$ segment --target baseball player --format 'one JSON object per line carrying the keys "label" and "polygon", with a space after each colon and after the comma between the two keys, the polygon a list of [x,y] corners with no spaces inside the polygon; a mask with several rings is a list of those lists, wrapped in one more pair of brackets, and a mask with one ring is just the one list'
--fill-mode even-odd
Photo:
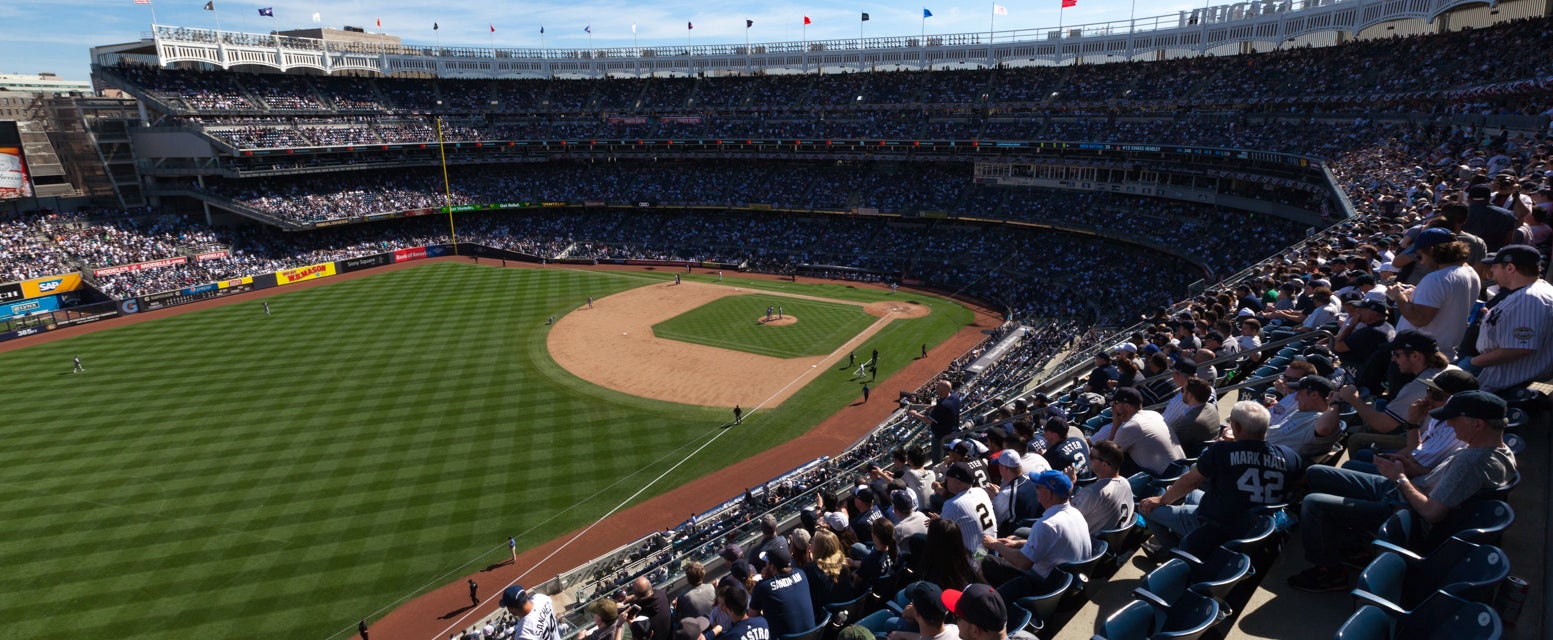
{"label": "baseball player", "polygon": [[74,367],[72,373],[84,372],[84,367],[79,357],[77,356],[73,358]]}
{"label": "baseball player", "polygon": [[784,316],[782,307],[778,306],[777,309],[777,315],[778,319],[782,319]]}
{"label": "baseball player", "polygon": [[681,277],[679,274],[675,274],[674,280],[674,284],[677,285],[681,284]]}
{"label": "baseball player", "polygon": [[743,411],[741,407],[737,403],[733,410],[733,414],[735,418],[735,425],[738,425],[742,423],[742,417]]}
{"label": "baseball player", "polygon": [[868,402],[871,390],[869,384],[863,384],[861,389],[862,393],[863,403],[867,403]]}
{"label": "baseball player", "polygon": [[477,582],[470,578],[468,581],[469,594],[471,601],[471,607],[478,606],[479,602],[478,595],[478,586]]}
{"label": "baseball player", "polygon": [[774,307],[769,305],[766,311],[766,321],[769,322],[772,318],[774,311]]}
{"label": "baseball player", "polygon": [[263,308],[266,317],[271,317],[271,311],[269,306],[267,302],[262,302]]}
{"label": "baseball player", "polygon": [[593,297],[589,296],[587,299],[587,308],[589,309],[593,309]]}
{"label": "baseball player", "polygon": [[516,564],[517,560],[516,543],[515,538],[510,536],[508,541],[511,557],[514,564]]}
{"label": "baseball player", "polygon": [[717,274],[718,278],[718,282],[722,282],[723,280],[723,272],[719,270]]}

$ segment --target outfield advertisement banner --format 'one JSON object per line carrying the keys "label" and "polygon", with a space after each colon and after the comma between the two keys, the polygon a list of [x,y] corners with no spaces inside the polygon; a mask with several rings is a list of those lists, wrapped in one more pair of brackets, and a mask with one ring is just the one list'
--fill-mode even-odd
{"label": "outfield advertisement banner", "polygon": [[310,265],[305,267],[274,272],[278,284],[282,286],[336,275],[335,266],[333,262],[327,263]]}
{"label": "outfield advertisement banner", "polygon": [[43,312],[59,310],[59,303],[58,296],[51,296],[17,302],[0,304],[0,320]]}
{"label": "outfield advertisement banner", "polygon": [[221,259],[229,257],[229,253],[224,250],[220,250],[214,251],[200,253],[195,256],[195,261],[203,261]]}
{"label": "outfield advertisement banner", "polygon": [[57,323],[57,327],[60,328],[90,323],[118,316],[120,311],[114,309],[103,312],[80,316],[64,320]]}
{"label": "outfield advertisement banner", "polygon": [[20,283],[24,298],[30,299],[77,290],[81,285],[81,273],[71,273],[28,280]]}
{"label": "outfield advertisement banner", "polygon": [[334,262],[337,273],[347,273],[390,264],[391,260],[391,254],[384,253]]}
{"label": "outfield advertisement banner", "polygon": [[453,245],[429,245],[424,247],[427,257],[438,257],[450,255],[453,255],[454,251]]}
{"label": "outfield advertisement banner", "polygon": [[428,256],[428,247],[419,247],[417,248],[395,250],[392,254],[393,262],[397,263],[402,262],[427,258]]}
{"label": "outfield advertisement banner", "polygon": [[4,302],[23,299],[24,295],[20,283],[10,283],[8,284],[0,285],[0,302]]}
{"label": "outfield advertisement banner", "polygon": [[[254,286],[250,277],[239,280],[232,280],[219,283],[212,283],[175,291],[162,292],[141,297],[134,307],[141,311],[150,311],[218,298],[254,290],[259,287]],[[134,313],[128,310],[121,303],[120,310],[126,313]],[[250,282],[246,284],[241,283],[245,280]]]}
{"label": "outfield advertisement banner", "polygon": [[108,267],[93,270],[93,275],[98,277],[144,270],[155,269],[184,264],[189,260],[185,257],[179,256],[170,258],[131,264]]}
{"label": "outfield advertisement banner", "polygon": [[254,277],[243,277],[235,279],[222,281],[215,283],[219,289],[225,289],[239,287],[246,285],[254,285]]}

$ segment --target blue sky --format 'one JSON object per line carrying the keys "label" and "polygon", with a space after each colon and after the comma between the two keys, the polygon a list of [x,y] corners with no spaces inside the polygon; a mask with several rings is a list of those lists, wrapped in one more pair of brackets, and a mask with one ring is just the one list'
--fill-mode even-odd
{"label": "blue sky", "polygon": [[[744,42],[744,19],[756,21],[748,36],[753,43],[803,39],[803,15],[814,20],[807,30],[809,40],[857,37],[860,24],[867,36],[918,34],[924,5],[935,15],[925,21],[928,34],[988,31],[993,1],[928,2],[922,5],[865,1],[852,3],[779,0],[768,2],[736,0],[711,5],[691,0],[582,0],[578,2],[460,3],[456,6],[418,0],[345,1],[341,2],[282,0],[216,0],[222,29],[257,32],[311,27],[313,13],[320,12],[324,26],[353,25],[377,32],[376,21],[381,18],[384,31],[414,42],[432,43],[438,35],[443,45],[491,46],[489,25],[494,23],[496,47],[539,47],[541,23],[546,29],[544,44],[551,47],[589,47],[585,26],[592,26],[594,47],[632,46],[631,24],[636,23],[639,45],[684,45],[689,21],[695,24],[690,40],[697,44]],[[0,46],[3,73],[54,72],[67,79],[87,79],[90,46],[138,40],[151,24],[151,8],[128,0],[78,0],[69,2],[15,0],[0,5],[0,16],[10,27]],[[998,0],[1010,13],[997,17],[997,30],[1056,27],[1060,0]],[[168,25],[214,28],[216,14],[202,10],[205,0],[152,0],[158,22]],[[1079,0],[1079,6],[1063,11],[1062,24],[1071,25],[1129,19],[1131,0]],[[1138,16],[1164,15],[1203,6],[1200,2],[1146,0],[1138,4]],[[257,15],[260,7],[274,7],[275,20]],[[865,24],[859,21],[862,11],[872,18]],[[434,21],[441,27],[435,35],[430,27]]]}

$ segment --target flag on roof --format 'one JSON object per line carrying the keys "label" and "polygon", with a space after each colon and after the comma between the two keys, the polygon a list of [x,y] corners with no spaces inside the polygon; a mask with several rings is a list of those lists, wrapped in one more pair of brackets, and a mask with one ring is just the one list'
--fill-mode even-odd
{"label": "flag on roof", "polygon": [[215,11],[213,0],[211,0],[204,5],[203,10],[210,11]]}
{"label": "flag on roof", "polygon": [[151,4],[150,0],[133,0],[135,5],[136,4],[143,4],[147,5]]}
{"label": "flag on roof", "polygon": [[747,19],[746,20],[746,27],[747,29],[752,27],[753,25],[753,20]]}
{"label": "flag on roof", "polygon": [[870,16],[868,12],[863,12],[861,15],[861,21],[865,22],[870,20]]}
{"label": "flag on roof", "polygon": [[933,16],[933,15],[929,9],[925,8],[923,10],[923,19],[928,18]]}
{"label": "flag on roof", "polygon": [[1062,0],[1061,8],[1066,8],[1075,7],[1077,4],[1077,0]]}
{"label": "flag on roof", "polygon": [[590,34],[591,34],[591,24],[587,26],[586,25],[584,31]]}
{"label": "flag on roof", "polygon": [[270,17],[274,17],[273,11],[273,7],[268,7],[264,8],[259,8],[257,13],[261,16]]}
{"label": "flag on roof", "polygon": [[999,4],[994,4],[993,13],[996,15],[1008,15],[1008,11],[1007,7]]}
{"label": "flag on roof", "polygon": [[803,18],[803,24],[806,25],[812,24],[812,19],[811,21],[810,17],[805,15]]}

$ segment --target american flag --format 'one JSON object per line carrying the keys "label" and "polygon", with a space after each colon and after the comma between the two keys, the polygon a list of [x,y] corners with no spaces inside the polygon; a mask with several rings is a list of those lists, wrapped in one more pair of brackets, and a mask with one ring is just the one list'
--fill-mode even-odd
{"label": "american flag", "polygon": [[134,4],[149,5],[151,4],[150,0],[133,0]]}

